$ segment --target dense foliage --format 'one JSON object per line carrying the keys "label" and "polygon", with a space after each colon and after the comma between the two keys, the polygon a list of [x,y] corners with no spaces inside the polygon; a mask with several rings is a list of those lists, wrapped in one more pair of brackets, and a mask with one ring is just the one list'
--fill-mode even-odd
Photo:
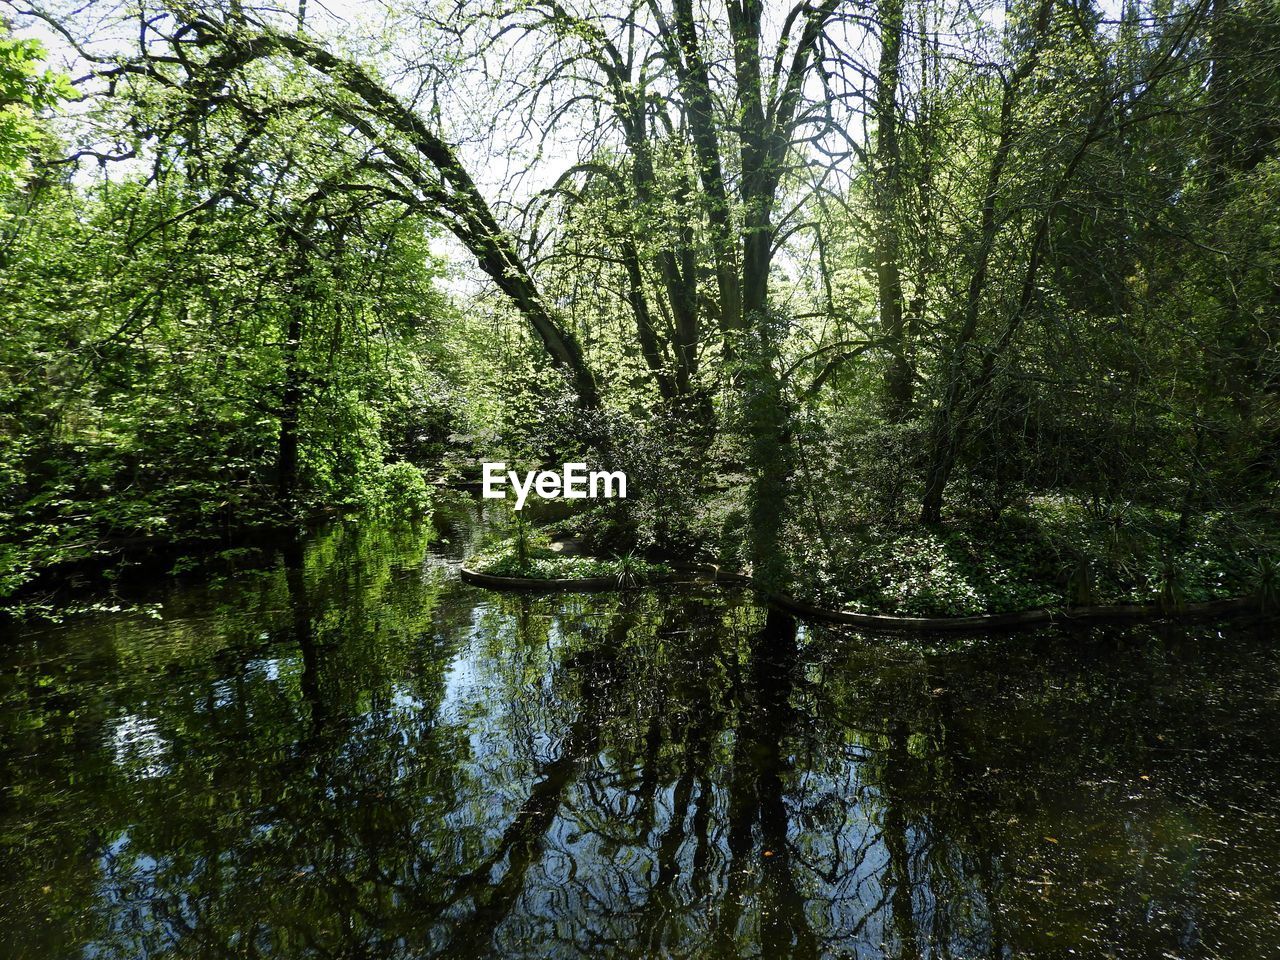
{"label": "dense foliage", "polygon": [[[1158,600],[1171,605],[1273,587],[1280,468],[1280,78],[1280,12],[1272,0],[970,4],[920,0],[774,5],[676,0],[632,6],[463,0],[448,12],[397,7],[391,33],[301,6],[273,12],[222,3],[22,10],[24,27],[48,31],[83,73],[73,90],[44,70],[30,41],[2,41],[0,387],[3,393],[0,594],[11,593],[40,568],[124,537],[207,538],[333,506],[424,509],[423,468],[474,471],[478,458],[540,464],[580,458],[629,473],[631,500],[587,506],[570,524],[600,554],[700,555],[822,601],[906,612],[1001,610],[1036,604]],[[463,267],[450,299],[441,280],[447,255]]]}
{"label": "dense foliage", "polygon": [[290,522],[319,508],[348,507],[421,513],[430,504],[422,469],[437,463],[453,414],[440,331],[454,315],[435,285],[440,272],[422,223],[337,197],[307,197],[308,179],[295,172],[296,131],[282,130],[244,155],[169,151],[155,157],[151,170],[107,171],[81,180],[49,156],[37,170],[26,159],[10,166],[0,281],[0,386],[4,472],[0,485],[0,594],[12,592],[42,567],[87,559],[136,543],[226,538],[265,524]]}

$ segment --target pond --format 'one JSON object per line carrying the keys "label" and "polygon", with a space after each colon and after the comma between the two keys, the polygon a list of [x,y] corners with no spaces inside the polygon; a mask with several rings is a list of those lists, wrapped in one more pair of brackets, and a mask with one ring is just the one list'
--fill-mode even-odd
{"label": "pond", "polygon": [[278,550],[274,564],[197,584],[159,580],[141,595],[153,607],[20,630],[0,644],[0,955],[13,958],[272,957],[1067,957],[1276,958],[1280,952],[1280,651],[1267,627],[1207,625],[1027,632],[930,642],[789,623],[740,593],[698,589],[546,596],[499,595],[459,583],[455,565],[486,531],[479,505],[466,499],[439,508],[434,524],[400,528],[343,521]]}

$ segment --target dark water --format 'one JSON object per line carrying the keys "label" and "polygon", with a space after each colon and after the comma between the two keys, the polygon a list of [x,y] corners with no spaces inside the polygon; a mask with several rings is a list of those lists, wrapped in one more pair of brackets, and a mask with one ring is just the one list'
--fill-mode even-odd
{"label": "dark water", "polygon": [[500,596],[460,585],[451,564],[476,533],[474,506],[441,511],[441,532],[339,525],[280,555],[276,568],[201,587],[157,586],[163,620],[132,613],[92,617],[10,638],[0,649],[0,957],[1021,957],[1280,958],[1280,650],[1263,627],[1142,629],[989,637],[935,647],[781,624],[741,595],[674,591],[543,598]]}

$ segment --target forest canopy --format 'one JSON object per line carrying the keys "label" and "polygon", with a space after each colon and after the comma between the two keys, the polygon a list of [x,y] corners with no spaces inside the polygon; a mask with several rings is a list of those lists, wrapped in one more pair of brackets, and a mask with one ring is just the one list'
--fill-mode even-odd
{"label": "forest canopy", "polygon": [[206,543],[338,508],[419,516],[437,479],[476,478],[481,459],[540,465],[582,460],[628,474],[629,499],[587,504],[568,523],[598,554],[697,557],[751,573],[761,585],[864,610],[960,613],[1116,601],[1179,603],[1273,589],[1280,468],[1280,5],[1272,0],[824,0],[802,3],[546,0],[267,5],[241,3],[0,3],[0,582],[0,596],[27,597],[44,573],[140,542]]}

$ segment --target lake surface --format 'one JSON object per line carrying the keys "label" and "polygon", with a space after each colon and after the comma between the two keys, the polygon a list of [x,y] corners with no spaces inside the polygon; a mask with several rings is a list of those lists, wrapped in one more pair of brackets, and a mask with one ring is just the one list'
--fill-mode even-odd
{"label": "lake surface", "polygon": [[25,629],[0,642],[0,956],[16,958],[271,957],[1001,957],[1280,958],[1280,649],[1268,627],[1209,625],[1028,632],[927,643],[787,623],[738,593],[693,589],[544,597],[499,595],[459,583],[455,566],[486,530],[477,505],[465,499],[439,510],[434,525],[397,529],[344,521],[279,551],[273,566],[198,585],[159,581],[142,595],[152,611],[85,615],[58,626]]}

